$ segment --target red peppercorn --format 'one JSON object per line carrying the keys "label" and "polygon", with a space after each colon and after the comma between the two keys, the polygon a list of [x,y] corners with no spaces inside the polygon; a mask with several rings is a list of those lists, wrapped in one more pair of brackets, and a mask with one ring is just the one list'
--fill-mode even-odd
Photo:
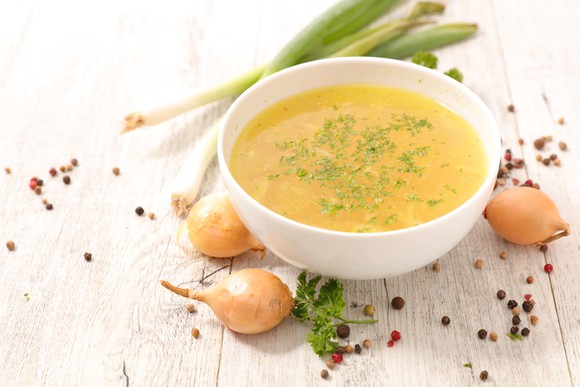
{"label": "red peppercorn", "polygon": [[49,171],[49,174],[54,177],[57,173],[56,169],[53,167],[51,167]]}
{"label": "red peppercorn", "polygon": [[394,346],[395,342],[393,340],[389,340],[387,344],[388,347],[390,348]]}
{"label": "red peppercorn", "polygon": [[504,158],[506,159],[504,160],[511,161],[512,159],[512,155],[511,153],[507,153],[506,151]]}
{"label": "red peppercorn", "polygon": [[531,186],[533,185],[533,181],[531,179],[527,179],[529,180],[526,180],[524,184],[527,185]]}
{"label": "red peppercorn", "polygon": [[31,190],[34,190],[37,186],[38,184],[36,180],[32,180],[29,182],[29,186]]}
{"label": "red peppercorn", "polygon": [[544,271],[547,273],[551,273],[553,270],[553,265],[549,264],[546,264],[544,267]]}
{"label": "red peppercorn", "polygon": [[520,181],[519,179],[515,178],[513,178],[512,181],[513,185],[515,186],[519,185]]}
{"label": "red peppercorn", "polygon": [[531,299],[532,295],[530,294],[525,294],[524,296],[525,300],[529,301]]}
{"label": "red peppercorn", "polygon": [[395,330],[394,329],[391,333],[391,337],[393,341],[397,341],[401,339],[401,335],[399,331]]}
{"label": "red peppercorn", "polygon": [[343,356],[340,354],[336,353],[332,355],[332,360],[336,363],[340,364],[343,360]]}
{"label": "red peppercorn", "polygon": [[39,179],[35,176],[31,178],[31,181],[36,181]]}

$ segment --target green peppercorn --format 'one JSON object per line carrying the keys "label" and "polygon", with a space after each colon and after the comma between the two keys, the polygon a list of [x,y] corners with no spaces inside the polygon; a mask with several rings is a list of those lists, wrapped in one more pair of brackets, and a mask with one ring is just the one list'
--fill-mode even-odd
{"label": "green peppercorn", "polygon": [[363,311],[364,315],[367,316],[371,317],[374,316],[375,311],[375,307],[373,305],[369,304],[367,305],[365,305]]}
{"label": "green peppercorn", "polygon": [[350,333],[350,329],[348,325],[346,325],[342,324],[344,325],[339,325],[336,330],[339,338],[343,338],[343,339],[348,337]]}

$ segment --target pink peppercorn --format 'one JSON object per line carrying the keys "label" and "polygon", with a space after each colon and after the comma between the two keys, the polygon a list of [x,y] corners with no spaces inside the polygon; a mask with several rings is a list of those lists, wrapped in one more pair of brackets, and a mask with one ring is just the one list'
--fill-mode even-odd
{"label": "pink peppercorn", "polygon": [[547,273],[551,273],[553,270],[553,265],[549,264],[546,264],[544,267],[544,271]]}
{"label": "pink peppercorn", "polygon": [[525,300],[529,301],[531,299],[532,295],[530,294],[525,294],[524,296]]}
{"label": "pink peppercorn", "polygon": [[343,360],[343,356],[340,354],[336,353],[332,355],[332,359],[335,363],[340,364]]}
{"label": "pink peppercorn", "polygon": [[387,343],[387,346],[390,348],[394,346],[395,342],[393,340],[389,340]]}
{"label": "pink peppercorn", "polygon": [[57,173],[56,169],[53,167],[51,167],[49,171],[49,174],[54,177]]}
{"label": "pink peppercorn", "polygon": [[391,337],[393,341],[397,341],[401,339],[401,335],[399,331],[395,330],[394,329],[391,333]]}
{"label": "pink peppercorn", "polygon": [[531,186],[533,185],[533,181],[531,179],[527,179],[529,180],[526,180],[524,184],[527,185]]}
{"label": "pink peppercorn", "polygon": [[504,158],[506,159],[504,160],[511,161],[512,159],[512,155],[511,153],[507,153],[506,151]]}
{"label": "pink peppercorn", "polygon": [[29,182],[29,186],[31,190],[34,190],[37,186],[38,184],[36,180],[32,180]]}

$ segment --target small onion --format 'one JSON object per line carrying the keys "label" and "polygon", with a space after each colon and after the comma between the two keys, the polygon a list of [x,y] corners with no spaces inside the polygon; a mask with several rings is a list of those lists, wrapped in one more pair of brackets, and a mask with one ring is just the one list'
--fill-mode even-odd
{"label": "small onion", "polygon": [[562,237],[570,234],[570,225],[563,221],[555,204],[547,195],[538,189],[527,187],[519,187],[508,189],[495,196],[488,204],[484,212],[484,216],[494,231],[509,242],[522,245],[533,244],[539,245],[546,244]]}
{"label": "small onion", "polygon": [[173,292],[182,296],[206,303],[212,310],[221,323],[233,331],[245,334],[255,334],[267,331],[278,325],[285,317],[289,315],[293,306],[292,294],[287,286],[275,275],[262,269],[243,269],[227,277],[207,290],[199,292],[174,286],[166,281],[161,281],[162,285]]}
{"label": "small onion", "polygon": [[[194,248],[206,255],[218,258],[234,257],[248,250],[259,252],[261,259],[265,254],[265,248],[250,232],[241,221],[234,209],[228,194],[223,191],[206,195],[193,205],[189,212],[186,222],[188,236]],[[178,241],[181,234],[181,229],[178,233]]]}

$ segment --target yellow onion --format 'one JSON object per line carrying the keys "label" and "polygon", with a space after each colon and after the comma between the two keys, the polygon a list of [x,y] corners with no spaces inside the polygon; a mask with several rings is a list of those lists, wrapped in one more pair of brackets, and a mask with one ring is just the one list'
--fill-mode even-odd
{"label": "yellow onion", "polygon": [[[248,250],[260,252],[260,259],[265,255],[265,248],[250,232],[241,221],[234,209],[228,194],[224,192],[218,192],[207,195],[194,204],[190,210],[185,224],[187,228],[188,237],[194,248],[206,255],[218,258],[223,258],[236,256]],[[182,230],[178,234],[179,241]]]}
{"label": "yellow onion", "polygon": [[494,231],[509,242],[522,245],[533,244],[539,245],[548,243],[570,234],[570,225],[563,221],[555,204],[548,195],[537,189],[528,187],[518,187],[512,189],[508,189],[500,193],[489,202],[484,212],[484,216]]}
{"label": "yellow onion", "polygon": [[233,331],[245,334],[255,334],[267,331],[278,325],[284,318],[290,314],[293,304],[292,294],[289,289],[275,274],[259,269],[243,269],[227,277],[206,291],[195,291],[176,287],[165,281],[160,281],[163,286],[175,293],[207,304],[212,310],[221,323]]}

